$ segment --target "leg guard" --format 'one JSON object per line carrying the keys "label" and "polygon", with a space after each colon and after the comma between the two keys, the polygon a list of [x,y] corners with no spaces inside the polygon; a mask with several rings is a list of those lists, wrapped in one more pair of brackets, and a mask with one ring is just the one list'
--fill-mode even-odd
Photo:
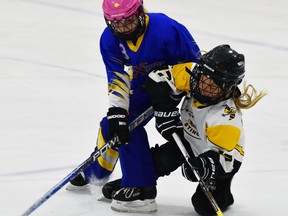
{"label": "leg guard", "polygon": [[[116,165],[118,158],[118,152],[116,149],[112,148],[110,149],[109,149],[93,163],[88,167],[84,170],[85,176],[89,179],[95,177],[98,179],[102,179],[109,176],[113,171]],[[106,144],[106,142],[108,139],[108,134],[107,130],[108,126],[107,118],[105,116],[100,123],[100,128],[98,132],[98,136],[97,138],[95,151],[96,151]]]}

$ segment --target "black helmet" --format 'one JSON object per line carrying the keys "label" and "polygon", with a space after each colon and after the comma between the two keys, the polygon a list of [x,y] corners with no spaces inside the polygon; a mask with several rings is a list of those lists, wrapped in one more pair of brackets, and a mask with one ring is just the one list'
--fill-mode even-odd
{"label": "black helmet", "polygon": [[239,90],[237,87],[242,81],[245,75],[245,62],[244,55],[236,52],[235,50],[231,49],[229,45],[219,45],[207,53],[200,57],[199,62],[194,68],[192,72],[191,79],[191,95],[197,100],[202,103],[208,104],[208,105],[217,103],[217,102],[229,97],[233,94],[239,94]]}

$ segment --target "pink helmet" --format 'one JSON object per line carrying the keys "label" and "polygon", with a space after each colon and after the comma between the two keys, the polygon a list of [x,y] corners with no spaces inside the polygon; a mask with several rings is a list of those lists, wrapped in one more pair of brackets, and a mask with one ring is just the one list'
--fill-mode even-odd
{"label": "pink helmet", "polygon": [[121,20],[122,18],[126,18],[136,13],[141,5],[143,8],[143,0],[104,0],[102,6],[105,18],[110,21],[117,20]]}

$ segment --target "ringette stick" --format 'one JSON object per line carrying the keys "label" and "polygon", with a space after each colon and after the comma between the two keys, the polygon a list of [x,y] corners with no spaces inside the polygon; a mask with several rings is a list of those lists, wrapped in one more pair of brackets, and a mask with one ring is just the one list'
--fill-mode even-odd
{"label": "ringette stick", "polygon": [[[119,139],[117,135],[116,135],[97,151],[92,153],[91,156],[82,163],[64,178],[39,199],[21,215],[24,216],[28,216],[58,191],[70,181],[86,168],[91,164],[99,157],[102,155],[109,149],[117,143]],[[145,111],[133,121],[129,124],[129,128],[130,132],[132,130],[143,122],[150,117],[153,113],[153,109],[154,108],[150,107]]]}
{"label": "ringette stick", "polygon": [[[218,216],[224,216],[223,212],[222,212],[213,196],[209,190],[208,186],[206,184],[199,174],[200,173],[191,166],[191,168],[193,171],[199,183],[201,188],[211,204],[217,215]],[[186,150],[184,145],[179,137],[176,133],[173,133],[172,135],[176,143],[181,151],[187,162],[190,157],[187,151]],[[188,164],[190,165],[189,162]]]}

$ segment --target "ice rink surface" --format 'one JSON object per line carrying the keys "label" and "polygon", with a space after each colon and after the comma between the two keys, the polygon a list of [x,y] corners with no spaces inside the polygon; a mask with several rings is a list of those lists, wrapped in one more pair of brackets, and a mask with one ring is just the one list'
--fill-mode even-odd
{"label": "ice rink surface", "polygon": [[[105,26],[101,8],[102,0],[0,0],[0,216],[19,216],[36,201],[86,159],[94,149],[99,123],[108,108],[106,75],[99,50],[99,38]],[[201,49],[208,50],[219,44],[227,43],[246,56],[246,80],[260,90],[265,89],[270,93],[253,108],[244,112],[244,123],[246,134],[246,154],[242,168],[234,179],[232,187],[235,203],[224,215],[233,216],[286,216],[288,203],[288,161],[287,157],[288,151],[288,65],[288,0],[241,1],[229,0],[207,1],[183,0],[178,1],[166,0],[144,0],[146,9],[151,12],[163,12],[185,25],[191,32]],[[97,202],[100,187],[94,186],[91,194],[75,194],[62,189],[36,210],[32,215],[47,216],[107,216],[126,215],[111,211],[109,203]],[[191,205],[190,199],[196,185],[185,180],[178,170],[169,176],[159,180],[157,201],[159,208],[155,216],[180,216],[197,215]],[[163,143],[153,126],[153,120],[147,127],[151,144]],[[120,177],[120,169],[118,165],[110,179]]]}

